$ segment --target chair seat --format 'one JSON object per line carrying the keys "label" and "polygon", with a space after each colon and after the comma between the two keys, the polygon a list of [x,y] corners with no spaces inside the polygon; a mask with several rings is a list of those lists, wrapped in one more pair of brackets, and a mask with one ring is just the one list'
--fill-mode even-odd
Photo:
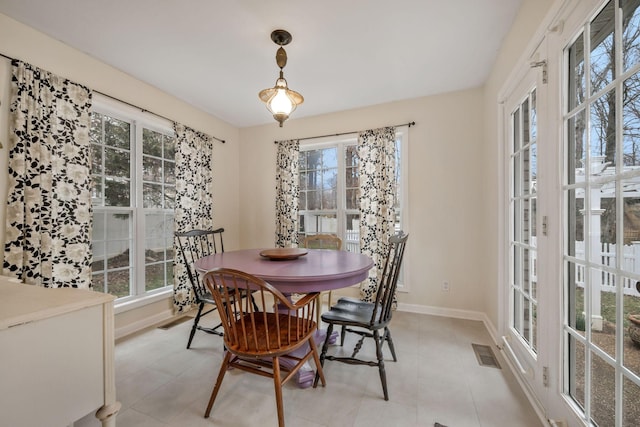
{"label": "chair seat", "polygon": [[372,303],[361,300],[356,298],[350,297],[340,297],[338,301],[338,303],[342,302],[344,304],[365,305],[372,305]]}
{"label": "chair seat", "polygon": [[265,313],[256,313],[252,316],[247,315],[244,319],[239,319],[235,322],[236,330],[241,331],[245,334],[246,339],[236,340],[231,336],[229,340],[225,340],[226,347],[231,350],[237,355],[254,357],[273,356],[289,353],[307,342],[310,335],[314,334],[315,323],[304,333],[295,333],[295,324],[293,325],[289,322],[290,316],[286,314],[278,314],[267,312]]}
{"label": "chair seat", "polygon": [[[375,304],[350,298],[340,298],[340,300],[326,312],[323,313],[321,317],[323,322],[328,323],[341,324],[352,326],[366,327],[371,322]],[[377,315],[373,324],[379,327],[380,323],[380,310],[378,310]]]}
{"label": "chair seat", "polygon": [[205,293],[203,293],[197,296],[197,300],[198,298],[199,302],[203,302],[209,304],[215,305],[215,301],[212,296],[211,293],[207,292]]}

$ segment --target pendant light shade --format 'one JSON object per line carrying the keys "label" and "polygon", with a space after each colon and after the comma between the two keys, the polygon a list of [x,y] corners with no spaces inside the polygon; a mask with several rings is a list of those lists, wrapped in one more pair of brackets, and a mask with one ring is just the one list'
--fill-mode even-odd
{"label": "pendant light shade", "polygon": [[282,46],[287,45],[292,39],[291,35],[285,30],[274,30],[271,35],[271,39],[280,46],[276,54],[276,62],[280,69],[280,73],[274,87],[262,90],[259,94],[259,98],[265,103],[267,108],[271,113],[275,120],[279,122],[279,126],[282,127],[284,122],[288,119],[290,115],[304,100],[303,96],[299,93],[288,88],[288,84],[283,74],[283,69],[287,61],[287,56],[286,52]]}

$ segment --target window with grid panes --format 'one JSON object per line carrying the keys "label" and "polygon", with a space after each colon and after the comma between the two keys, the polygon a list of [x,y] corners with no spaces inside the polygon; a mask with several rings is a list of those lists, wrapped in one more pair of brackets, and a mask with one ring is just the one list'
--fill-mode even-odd
{"label": "window with grid panes", "polygon": [[[315,234],[335,234],[343,240],[343,250],[360,252],[359,227],[359,185],[357,143],[355,137],[350,139],[327,141],[316,143],[301,144],[300,153],[299,241],[303,240],[305,236]],[[406,188],[403,177],[406,172],[406,149],[407,139],[406,132],[397,131],[396,136],[396,220],[395,229],[400,230],[407,222],[403,220],[403,215],[406,211]]]}
{"label": "window with grid panes", "polygon": [[175,199],[175,138],[172,130],[166,123],[154,121],[152,117],[142,117],[125,107],[101,106],[99,101],[93,110],[91,130],[93,193],[93,286],[95,290],[112,294],[124,301],[153,293],[173,285],[173,222]]}

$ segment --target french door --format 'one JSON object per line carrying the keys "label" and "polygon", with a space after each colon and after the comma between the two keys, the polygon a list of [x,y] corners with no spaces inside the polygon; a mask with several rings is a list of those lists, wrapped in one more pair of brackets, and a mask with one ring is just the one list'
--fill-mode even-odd
{"label": "french door", "polygon": [[[501,329],[503,334],[503,345],[531,395],[536,397],[544,407],[546,400],[546,386],[548,379],[548,346],[546,330],[550,327],[548,317],[540,315],[545,312],[545,282],[543,278],[545,266],[544,259],[547,255],[543,235],[545,224],[540,212],[545,212],[545,175],[541,167],[539,152],[544,146],[544,135],[545,117],[539,113],[547,100],[543,80],[544,69],[532,68],[523,77],[505,101],[503,115],[507,148],[506,167],[508,171],[508,185],[505,189],[508,195],[508,232],[508,243],[505,253],[508,269],[503,298],[503,312]],[[541,62],[541,67],[547,66]]]}
{"label": "french door", "polygon": [[502,109],[504,152],[504,245],[502,254],[504,268],[502,274],[500,330],[503,349],[530,398],[535,402],[541,418],[558,422],[567,420],[569,426],[575,425],[568,420],[575,419],[563,396],[562,331],[563,322],[561,253],[562,243],[562,202],[559,192],[562,151],[560,143],[561,111],[554,95],[560,91],[559,58],[547,54],[549,42],[546,36],[540,43],[509,91],[504,93]]}

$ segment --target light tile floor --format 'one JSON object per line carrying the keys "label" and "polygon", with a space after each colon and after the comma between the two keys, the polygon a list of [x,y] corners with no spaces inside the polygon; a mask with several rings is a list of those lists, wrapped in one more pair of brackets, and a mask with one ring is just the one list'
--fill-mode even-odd
{"label": "light tile floor", "polygon": [[[396,312],[390,327],[399,362],[394,363],[385,345],[386,367],[390,401],[384,401],[377,368],[349,365],[329,361],[325,363],[326,387],[300,389],[293,380],[285,385],[283,395],[287,427],[345,427],[434,426],[435,421],[449,427],[538,427],[542,425],[498,351],[494,350],[503,369],[479,366],[470,343],[491,345],[491,338],[481,322],[402,312]],[[166,330],[155,328],[124,339],[115,346],[117,399],[123,404],[117,419],[118,427],[276,426],[277,418],[272,380],[239,371],[231,371],[227,373],[209,419],[204,419],[203,415],[220,365],[223,349],[221,337],[198,332],[189,351],[185,348],[191,322],[185,322]],[[92,414],[74,423],[74,427],[99,427],[99,423]],[[373,342],[364,345],[361,354],[374,356]],[[355,334],[348,334],[344,351],[351,349],[356,339]],[[330,352],[340,351],[340,346],[333,346]]]}

